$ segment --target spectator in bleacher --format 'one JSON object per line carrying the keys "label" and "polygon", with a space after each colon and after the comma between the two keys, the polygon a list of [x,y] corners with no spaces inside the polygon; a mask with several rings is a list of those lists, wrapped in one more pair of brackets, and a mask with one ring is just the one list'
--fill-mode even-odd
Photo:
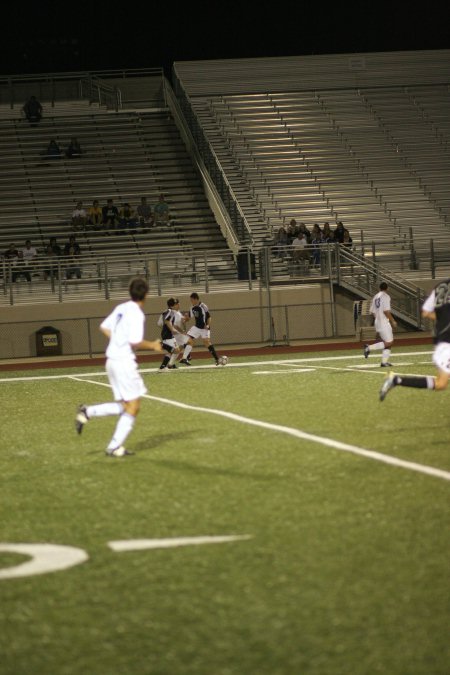
{"label": "spectator in bleacher", "polygon": [[171,225],[170,219],[169,206],[165,199],[163,194],[160,194],[159,199],[153,209],[155,222],[157,224]]}
{"label": "spectator in bleacher", "polygon": [[72,138],[66,151],[66,157],[71,159],[74,158],[80,157],[82,153],[80,144],[76,138]]}
{"label": "spectator in bleacher", "polygon": [[140,203],[137,208],[137,215],[139,219],[139,223],[142,228],[144,232],[149,230],[147,229],[154,224],[153,214],[151,207],[147,202],[147,197],[143,196]]}
{"label": "spectator in bleacher", "polygon": [[301,261],[309,261],[310,254],[308,248],[307,240],[303,232],[299,231],[297,237],[293,240],[292,244],[293,252],[293,260],[298,262]]}
{"label": "spectator in bleacher", "polygon": [[11,261],[17,258],[18,258],[18,250],[15,244],[11,243],[8,248],[5,252],[4,254],[4,258],[9,261]]}
{"label": "spectator in bleacher", "polygon": [[137,224],[137,218],[136,214],[134,210],[129,203],[124,203],[119,213],[119,228],[125,232],[127,228],[129,234],[136,232]]}
{"label": "spectator in bleacher", "polygon": [[74,235],[69,236],[69,242],[65,245],[64,250],[64,256],[67,260],[67,265],[65,271],[66,279],[70,279],[75,275],[77,279],[81,279],[81,269],[80,264],[78,260],[81,254],[81,249]]}
{"label": "spectator in bleacher", "polygon": [[40,121],[42,117],[42,107],[40,103],[33,94],[24,105],[23,108],[24,113],[31,126],[36,126]]}
{"label": "spectator in bleacher", "polygon": [[51,248],[54,255],[58,257],[62,255],[62,251],[55,237],[51,237],[49,241],[49,245]]}
{"label": "spectator in bleacher", "polygon": [[18,256],[12,259],[11,266],[11,275],[13,284],[20,277],[24,277],[27,282],[31,283],[31,276],[29,270],[26,265],[23,256],[23,252],[20,248],[17,252]]}
{"label": "spectator in bleacher", "polygon": [[335,242],[334,241],[334,234],[332,231],[328,222],[325,222],[323,228],[322,233],[323,243]]}
{"label": "spectator in bleacher", "polygon": [[51,139],[47,147],[46,153],[45,156],[49,159],[60,159],[62,155],[60,148],[55,139]]}
{"label": "spectator in bleacher", "polygon": [[[48,280],[50,278],[54,278],[58,279],[58,265],[57,261],[59,256],[61,252],[60,247],[56,243],[56,239],[52,238],[46,248],[45,253],[46,262],[46,266],[43,271],[44,276],[44,280]],[[56,252],[59,250],[59,253]]]}
{"label": "spectator in bleacher", "polygon": [[302,232],[304,235],[306,239],[308,246],[311,242],[311,234],[307,227],[306,227],[305,223],[300,223],[300,225],[298,227],[298,232]]}
{"label": "spectator in bleacher", "polygon": [[119,222],[119,212],[117,208],[114,204],[112,198],[107,200],[107,204],[102,207],[102,214],[103,224],[106,229],[116,229]]}
{"label": "spectator in bleacher", "polygon": [[288,236],[285,227],[281,226],[275,236],[274,241],[274,247],[275,247],[274,251],[277,257],[284,259],[287,253],[287,248],[289,244]]}
{"label": "spectator in bleacher", "polygon": [[311,248],[313,264],[317,267],[320,263],[321,251],[321,246],[323,242],[323,235],[322,231],[317,223],[313,227],[311,235]]}
{"label": "spectator in bleacher", "polygon": [[87,215],[87,224],[92,227],[95,231],[97,229],[101,229],[103,225],[103,219],[102,210],[99,204],[98,200],[94,200],[92,206],[88,208]]}
{"label": "spectator in bleacher", "polygon": [[25,243],[25,247],[22,249],[23,259],[26,266],[32,270],[35,260],[37,256],[37,251],[35,247],[31,245],[31,240],[27,239]]}
{"label": "spectator in bleacher", "polygon": [[72,213],[72,218],[71,222],[72,226],[75,231],[80,230],[82,231],[85,230],[87,221],[87,215],[85,209],[84,209],[81,201],[78,201],[75,208]]}
{"label": "spectator in bleacher", "polygon": [[341,221],[337,222],[337,226],[334,231],[334,240],[340,244],[344,243],[344,235],[346,230],[348,232]]}
{"label": "spectator in bleacher", "polygon": [[353,246],[352,239],[348,230],[344,228],[343,245],[349,248],[352,248]]}
{"label": "spectator in bleacher", "polygon": [[287,231],[289,245],[292,245],[293,240],[297,237],[298,229],[297,223],[295,219],[291,219],[291,220],[288,226]]}

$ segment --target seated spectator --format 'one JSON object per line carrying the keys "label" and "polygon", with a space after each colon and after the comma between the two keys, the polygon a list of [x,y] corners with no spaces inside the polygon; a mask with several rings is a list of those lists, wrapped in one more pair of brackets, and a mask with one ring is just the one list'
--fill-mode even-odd
{"label": "seated spectator", "polygon": [[74,158],[80,157],[82,153],[80,144],[76,138],[72,138],[70,142],[66,151],[66,157],[71,159]]}
{"label": "seated spectator", "polygon": [[61,152],[60,148],[55,139],[51,139],[47,147],[46,153],[46,157],[49,159],[60,159],[62,155]]}
{"label": "seated spectator", "polygon": [[141,202],[137,208],[137,215],[139,219],[139,223],[145,232],[148,228],[154,224],[153,215],[151,207],[147,202],[147,198],[145,196],[141,198]]}
{"label": "seated spectator", "polygon": [[11,243],[8,248],[5,252],[4,254],[4,258],[9,261],[11,261],[17,258],[18,258],[18,250],[14,243]]}
{"label": "seated spectator", "polygon": [[31,245],[31,242],[28,238],[25,243],[25,248],[22,249],[23,258],[25,265],[31,269],[31,272],[35,260],[37,256],[37,252],[36,248]]}
{"label": "seated spectator", "polygon": [[23,252],[21,249],[17,251],[18,255],[17,257],[12,259],[11,266],[11,275],[13,284],[20,277],[24,277],[27,282],[31,283],[31,276],[29,271],[26,266],[23,256]]}
{"label": "seated spectator", "polygon": [[79,279],[81,278],[81,269],[80,264],[78,259],[81,254],[81,250],[79,244],[77,243],[74,235],[70,235],[69,242],[65,245],[64,252],[64,257],[68,260],[66,261],[67,265],[65,271],[66,279],[70,279],[74,276]]}
{"label": "seated spectator", "polygon": [[136,232],[137,222],[137,218],[135,212],[132,208],[129,203],[124,203],[119,213],[119,228],[123,230],[128,229],[130,234]]}
{"label": "seated spectator", "polygon": [[274,251],[277,256],[282,259],[286,256],[288,244],[289,244],[288,235],[284,227],[281,226],[275,236],[274,241],[274,247],[275,247]]}
{"label": "seated spectator", "polygon": [[307,244],[310,244],[311,242],[311,234],[307,227],[306,227],[305,223],[300,223],[300,225],[298,227],[298,232],[302,232],[306,238]]}
{"label": "seated spectator", "polygon": [[[46,265],[43,271],[44,279],[47,280],[50,278],[54,278],[58,279],[58,260],[59,254],[55,251],[59,250],[60,252],[60,247],[56,243],[56,240],[53,238],[47,246],[45,251]],[[52,240],[55,244],[52,246]]]}
{"label": "seated spectator", "polygon": [[62,255],[62,251],[61,248],[57,242],[55,237],[51,237],[49,241],[49,246],[51,247],[53,252],[55,256],[59,256],[58,257]]}
{"label": "seated spectator", "polygon": [[323,234],[318,224],[314,224],[311,235],[311,247],[313,263],[316,266],[320,264],[321,250],[321,245],[323,242]]}
{"label": "seated spectator", "polygon": [[82,201],[78,201],[75,208],[72,213],[72,219],[71,223],[73,228],[75,231],[80,230],[84,231],[86,226],[87,220],[87,215],[85,210],[82,205]]}
{"label": "seated spectator", "polygon": [[165,200],[164,195],[160,193],[159,199],[155,206],[153,210],[154,212],[154,218],[156,224],[163,224],[170,225],[169,205]]}
{"label": "seated spectator", "polygon": [[88,225],[92,226],[92,229],[101,229],[103,226],[103,220],[102,209],[100,208],[98,200],[94,200],[92,206],[88,208],[87,215],[87,221]]}
{"label": "seated spectator", "polygon": [[340,244],[344,243],[344,235],[345,231],[349,232],[344,227],[342,221],[337,222],[337,226],[334,231],[334,240]]}
{"label": "seated spectator", "polygon": [[293,240],[297,237],[298,229],[297,223],[295,219],[291,219],[287,229],[287,233],[288,237],[289,245],[292,245]]}
{"label": "seated spectator", "polygon": [[352,239],[349,232],[345,227],[344,230],[343,245],[349,248],[352,248]]}
{"label": "seated spectator", "polygon": [[332,231],[328,222],[325,222],[324,225],[322,232],[322,236],[323,242],[324,243],[334,242],[334,234]]}
{"label": "seated spectator", "polygon": [[297,262],[302,261],[309,261],[309,252],[307,246],[307,241],[305,236],[303,232],[299,232],[297,236],[292,243],[293,253],[293,260]]}
{"label": "seated spectator", "polygon": [[25,115],[31,126],[36,126],[40,121],[42,117],[42,107],[40,103],[33,94],[24,105],[23,108]]}
{"label": "seated spectator", "polygon": [[116,229],[119,222],[119,212],[117,208],[113,203],[113,199],[108,199],[106,205],[102,207],[102,216],[103,224],[106,229]]}

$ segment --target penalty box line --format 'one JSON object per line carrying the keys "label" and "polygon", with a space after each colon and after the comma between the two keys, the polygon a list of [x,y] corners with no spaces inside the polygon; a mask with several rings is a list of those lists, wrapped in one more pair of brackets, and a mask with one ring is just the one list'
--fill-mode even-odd
{"label": "penalty box line", "polygon": [[[218,409],[196,406],[165,398],[146,394],[143,398],[187,410],[215,415],[248,425],[283,433],[299,439],[317,443],[321,445],[376,461],[408,470],[450,481],[450,472],[426,465],[408,461],[397,457],[370,450],[306,432],[293,428],[247,417]],[[84,379],[72,375],[71,379],[78,381],[110,388],[108,383]]]}

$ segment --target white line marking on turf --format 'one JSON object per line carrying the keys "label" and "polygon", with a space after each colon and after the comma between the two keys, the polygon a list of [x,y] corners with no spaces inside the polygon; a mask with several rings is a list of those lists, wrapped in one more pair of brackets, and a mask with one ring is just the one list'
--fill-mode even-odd
{"label": "white line marking on turf", "polygon": [[[221,410],[192,405],[173,400],[147,394],[141,397],[187,410],[212,414],[249,425],[280,432],[304,440],[317,443],[328,447],[357,455],[394,466],[429,475],[450,481],[450,472],[445,471],[437,468],[408,461],[393,456],[362,448],[305,432],[298,429],[254,419]],[[110,388],[109,384],[92,380],[87,380],[73,376],[72,379]]]}
{"label": "white line marking on turf", "polygon": [[187,537],[175,538],[153,539],[146,539],[126,540],[112,541],[108,542],[108,546],[115,552],[123,552],[156,549],[172,548],[186,546],[212,544],[252,539],[252,535],[230,535],[226,536],[207,536]]}
{"label": "white line marking on turf", "polygon": [[316,367],[312,368],[293,368],[289,370],[283,370],[261,371],[256,371],[251,374],[255,375],[265,375],[282,374],[286,375],[287,374],[300,373],[311,372],[315,372]]}

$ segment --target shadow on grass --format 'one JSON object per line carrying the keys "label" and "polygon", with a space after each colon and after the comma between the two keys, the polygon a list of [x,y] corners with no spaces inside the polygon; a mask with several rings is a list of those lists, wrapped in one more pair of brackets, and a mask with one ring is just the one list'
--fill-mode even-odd
{"label": "shadow on grass", "polygon": [[201,475],[224,476],[236,478],[251,479],[270,482],[275,481],[284,481],[288,477],[272,474],[254,473],[201,465],[197,463],[192,463],[174,460],[160,460],[152,459],[152,463],[167,469],[178,471],[195,473],[197,475]]}

